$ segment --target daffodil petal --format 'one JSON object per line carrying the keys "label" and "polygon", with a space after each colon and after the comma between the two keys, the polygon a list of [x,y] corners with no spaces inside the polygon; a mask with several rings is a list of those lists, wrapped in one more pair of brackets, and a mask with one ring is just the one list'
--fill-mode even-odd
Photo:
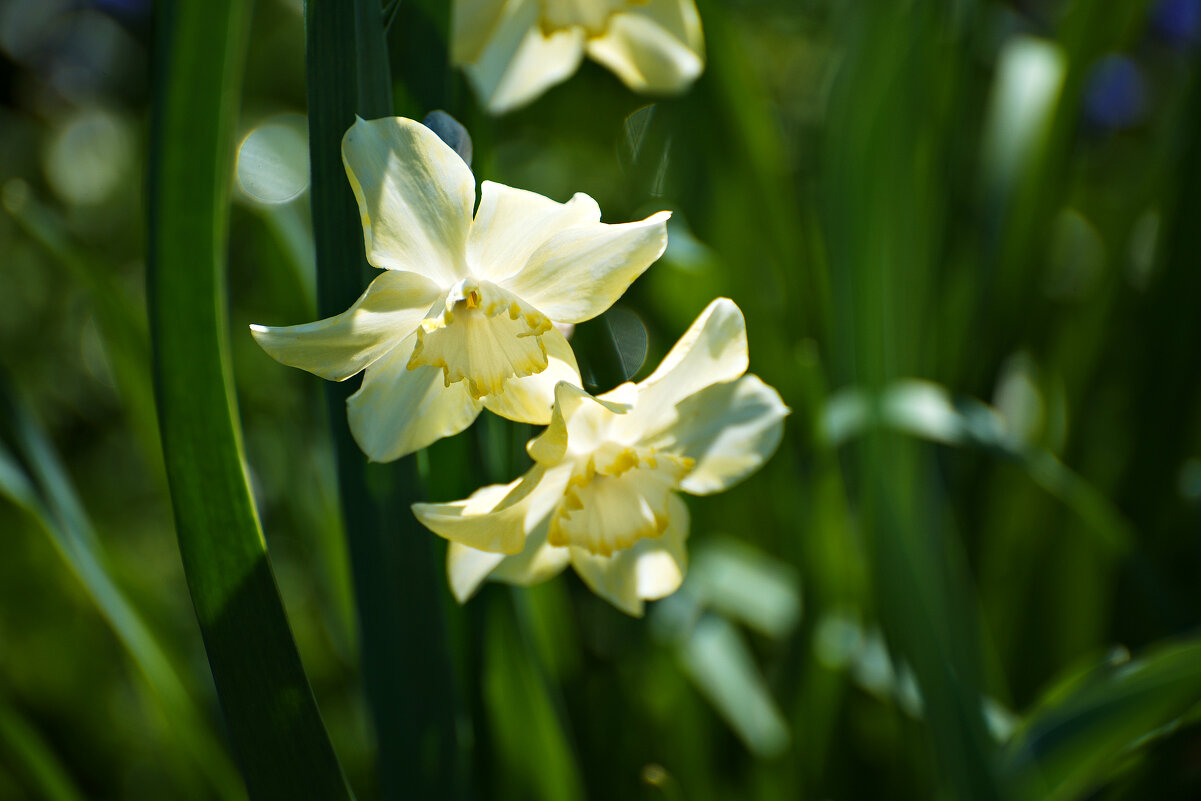
{"label": "daffodil petal", "polygon": [[547,542],[546,537],[548,526],[545,519],[527,538],[526,546],[520,554],[505,557],[489,577],[490,579],[520,586],[530,586],[552,578],[560,573],[570,562],[570,554],[568,549],[551,546]]}
{"label": "daffodil petal", "polygon": [[445,287],[467,274],[465,256],[475,197],[475,179],[464,161],[433,132],[415,120],[393,117],[370,121],[357,119],[342,141],[343,160],[362,216],[368,261],[376,267],[416,272]]}
{"label": "daffodil petal", "polygon": [[570,465],[549,469],[536,465],[519,480],[507,486],[508,490],[499,500],[490,494],[481,498],[475,495],[465,500],[442,504],[419,503],[413,505],[412,510],[420,522],[435,533],[449,540],[480,550],[496,553],[517,554],[525,547],[527,535],[543,522],[561,500],[563,490],[570,474]]}
{"label": "daffodil petal", "polygon": [[308,371],[328,380],[341,381],[365,369],[415,330],[439,295],[439,288],[423,276],[408,272],[389,271],[379,275],[350,309],[334,317],[302,325],[279,327],[250,325],[253,337],[265,351],[279,362]]}
{"label": "daffodil petal", "polygon": [[508,557],[504,554],[481,551],[452,541],[447,548],[447,570],[448,582],[453,595],[459,603],[464,603],[476,593],[479,587],[499,564]]}
{"label": "daffodil petal", "polygon": [[500,114],[532,101],[548,88],[567,79],[576,71],[584,55],[584,32],[580,29],[570,29],[544,33],[538,22],[539,9],[537,0],[517,0],[506,5],[478,56],[465,65],[465,70],[483,104],[494,114]]}
{"label": "daffodil petal", "polygon": [[550,364],[544,337],[555,331],[549,319],[514,294],[486,281],[473,282],[469,287],[465,281],[453,289],[441,311],[423,321],[417,332],[417,342],[409,363],[410,367],[425,366],[442,368],[446,384],[463,383],[474,399],[503,392],[507,381],[544,372]]}
{"label": "daffodil petal", "polygon": [[638,222],[619,224],[590,223],[571,227],[552,237],[534,252],[522,270],[501,284],[526,300],[557,322],[578,323],[592,318],[609,308],[626,290],[664,251],[667,241],[666,222],[671,213],[663,211]]}
{"label": "daffodil petal", "polygon": [[562,381],[555,386],[554,395],[555,400],[547,429],[527,443],[527,452],[537,463],[551,465],[563,460],[569,445],[574,453],[586,453],[604,442],[612,425],[612,417],[626,413],[629,407],[619,403],[594,397],[574,383]]}
{"label": "daffodil petal", "polygon": [[527,536],[525,547],[519,554],[509,555],[482,551],[454,542],[449,543],[447,559],[447,571],[452,592],[461,604],[470,598],[486,579],[522,586],[529,586],[553,578],[570,563],[569,549],[550,546],[546,541],[547,526],[544,521]]}
{"label": "daffodil petal", "polygon": [[535,193],[484,180],[481,186],[481,198],[468,241],[468,262],[474,276],[500,282],[519,271],[526,263],[533,252],[555,234],[574,225],[600,222],[600,211],[595,201],[586,194],[578,193],[566,203],[559,203]]}
{"label": "daffodil petal", "polygon": [[587,51],[589,57],[610,69],[633,91],[672,94],[684,91],[703,72],[704,62],[700,52],[662,26],[654,17],[632,11],[613,15],[603,35],[588,40]]}
{"label": "daffodil petal", "polygon": [[775,451],[781,439],[784,417],[790,412],[776,391],[754,375],[746,375],[734,381],[711,386],[683,400],[677,405],[678,419],[654,444],[694,460],[694,467],[681,481],[680,488],[692,494],[705,495],[722,491],[742,480],[763,465]]}
{"label": "daffodil petal", "polygon": [[573,351],[563,335],[553,328],[542,335],[548,361],[548,368],[538,373],[505,381],[502,392],[482,398],[485,407],[493,413],[511,420],[537,425],[546,425],[551,421],[555,386],[561,381],[578,386],[581,382],[579,370]]}
{"label": "daffodil petal", "polygon": [[674,37],[703,59],[704,51],[703,34],[700,17],[694,0],[647,0],[643,2],[626,6],[625,12],[631,15],[645,17]]}
{"label": "daffodil petal", "polygon": [[659,538],[641,540],[632,547],[615,553],[608,557],[595,555],[582,548],[570,548],[571,565],[590,589],[625,613],[639,617],[644,613],[644,601],[662,598],[675,592],[681,585],[687,569],[687,556],[685,544],[689,529],[689,516],[686,504],[674,494],[669,500],[670,524]]}
{"label": "daffodil petal", "polygon": [[676,420],[676,403],[708,386],[733,380],[745,372],[749,362],[744,318],[736,305],[730,299],[720,298],[710,303],[650,376],[637,385],[638,398],[634,409],[615,424],[623,437],[629,440],[651,437]]}
{"label": "daffodil petal", "polygon": [[488,40],[492,37],[506,7],[527,1],[525,0],[456,0],[452,5],[451,36],[451,59],[454,64],[461,65],[474,61],[480,54]]}
{"label": "daffodil petal", "polygon": [[445,386],[441,369],[424,367],[411,370],[406,367],[417,337],[413,334],[368,368],[361,387],[347,400],[349,427],[357,443],[371,461],[384,462],[396,459],[425,447],[442,438],[456,434],[468,427],[480,413],[481,405],[468,394],[462,383]]}

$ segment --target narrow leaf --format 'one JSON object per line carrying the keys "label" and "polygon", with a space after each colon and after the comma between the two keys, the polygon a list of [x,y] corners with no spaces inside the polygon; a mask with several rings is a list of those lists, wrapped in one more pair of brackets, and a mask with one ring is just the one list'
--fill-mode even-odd
{"label": "narrow leaf", "polygon": [[231,387],[225,311],[224,267],[234,143],[233,133],[252,6],[232,0],[175,0],[157,5],[155,82],[150,177],[148,294],[160,428],[184,567],[231,740],[253,799],[348,798],[352,797],[320,717],[287,622],[249,490]]}
{"label": "narrow leaf", "polygon": [[1105,781],[1122,760],[1167,731],[1201,701],[1201,638],[1157,646],[1134,661],[1113,661],[1070,681],[1068,686],[1053,689],[1013,737],[1003,755],[1004,768],[1013,778],[1017,798],[1043,798],[1048,801],[1079,798]]}
{"label": "narrow leaf", "polygon": [[[29,410],[19,403],[4,379],[0,377],[0,488],[0,493],[30,514],[49,537],[54,546],[132,658],[158,700],[176,735],[223,798],[235,798],[244,794],[235,769],[188,692],[162,646],[141,615],[112,578],[97,535],[60,460]],[[10,454],[2,441],[12,442],[17,453]]]}

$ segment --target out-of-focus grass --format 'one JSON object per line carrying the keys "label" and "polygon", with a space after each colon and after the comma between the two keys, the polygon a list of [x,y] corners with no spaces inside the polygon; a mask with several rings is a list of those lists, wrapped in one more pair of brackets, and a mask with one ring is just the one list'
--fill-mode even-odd
{"label": "out-of-focus grass", "polygon": [[[458,75],[445,69],[445,4],[403,1],[389,34],[395,111],[417,117],[441,105],[470,127],[477,175],[565,199],[577,190],[593,194],[610,222],[673,208],[670,249],[605,320],[580,326],[580,355],[603,389],[631,367],[603,351],[614,332],[646,326],[645,375],[712,296],[732,296],[747,313],[752,370],[780,389],[791,408],[783,447],[764,471],[724,496],[690,499],[697,559],[728,534],[795,575],[804,604],[789,634],[769,636],[719,608],[699,606],[700,582],[635,622],[595,598],[571,575],[529,592],[488,585],[466,609],[446,608],[461,789],[481,796],[688,799],[1023,797],[1056,788],[1066,797],[1191,797],[1199,788],[1191,645],[1169,645],[1198,626],[1201,494],[1199,275],[1193,241],[1201,181],[1195,1],[847,4],[826,0],[704,0],[708,69],[689,94],[672,99],[637,98],[595,64],[511,117],[487,119]],[[0,360],[48,433],[104,545],[106,572],[181,664],[181,681],[211,717],[216,705],[181,576],[139,367],[142,235],[139,153],[144,137],[145,4],[125,3],[31,14],[32,3],[10,0],[0,19],[13,90],[0,99],[0,161],[10,215],[0,215],[6,253],[0,297]],[[312,319],[295,244],[240,204],[231,220],[229,332],[251,482],[297,644],[336,749],[360,798],[378,798],[376,751],[334,506],[338,491],[318,380],[277,367],[250,342],[244,324]],[[0,744],[0,799],[77,790],[86,798],[183,797],[195,793],[181,739],[149,736],[121,648],[36,525],[5,500],[0,525],[8,538],[0,570],[0,694],[30,752]],[[297,4],[262,1],[255,10],[240,129],[306,106],[303,21]],[[527,430],[485,418],[468,435],[435,445],[423,459],[424,493],[445,500],[520,473]],[[764,688],[789,730],[779,757],[747,746],[710,685],[687,665],[689,635],[727,655]],[[875,403],[915,378],[946,403]],[[830,418],[868,398],[853,440],[831,436]],[[1117,644],[1134,654],[1128,664],[1096,668]],[[306,236],[307,215],[296,212],[287,237]],[[427,574],[442,601],[440,566]]]}

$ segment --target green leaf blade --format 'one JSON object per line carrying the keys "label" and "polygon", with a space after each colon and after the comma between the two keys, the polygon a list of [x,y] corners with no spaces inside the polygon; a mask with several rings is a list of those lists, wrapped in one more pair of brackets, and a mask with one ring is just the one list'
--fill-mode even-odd
{"label": "green leaf blade", "polygon": [[232,745],[253,799],[352,798],[323,725],[288,626],[249,489],[232,391],[224,305],[224,272],[234,128],[252,6],[230,0],[214,3],[179,0],[158,7],[150,180],[150,234],[148,290],[159,420],[182,558]]}

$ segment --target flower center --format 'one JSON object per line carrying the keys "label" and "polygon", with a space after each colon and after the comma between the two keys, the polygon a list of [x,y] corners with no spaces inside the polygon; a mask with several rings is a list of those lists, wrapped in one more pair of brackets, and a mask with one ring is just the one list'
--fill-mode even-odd
{"label": "flower center", "polygon": [[593,452],[590,458],[577,469],[569,481],[562,501],[552,518],[547,539],[551,545],[581,547],[596,555],[609,556],[616,551],[631,547],[640,540],[660,536],[668,527],[668,499],[672,491],[693,466],[693,459],[638,446],[625,446],[607,442]]}
{"label": "flower center", "polygon": [[443,368],[445,386],[458,381],[467,381],[470,394],[476,398],[503,392],[505,382],[510,378],[527,376],[546,370],[548,359],[542,337],[553,326],[548,318],[513,294],[489,282],[462,279],[447,295],[441,311],[423,321],[417,331],[417,343],[406,367],[433,366]]}

